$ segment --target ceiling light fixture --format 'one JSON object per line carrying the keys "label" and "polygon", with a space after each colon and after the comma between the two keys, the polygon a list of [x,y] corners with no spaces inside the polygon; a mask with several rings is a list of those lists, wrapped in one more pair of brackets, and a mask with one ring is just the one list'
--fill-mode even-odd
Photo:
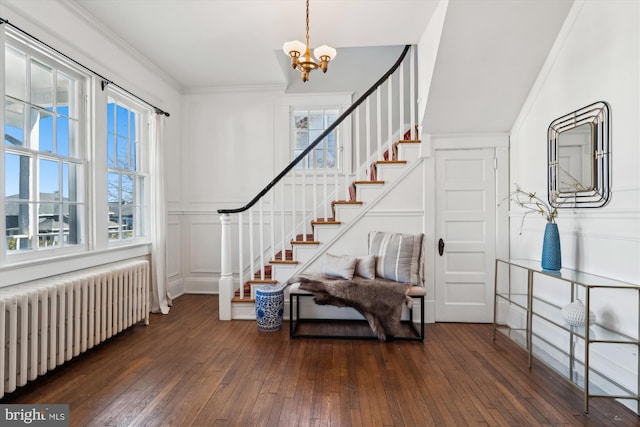
{"label": "ceiling light fixture", "polygon": [[310,72],[319,68],[326,73],[330,61],[336,57],[336,50],[326,45],[320,46],[314,49],[314,55],[319,63],[314,62],[311,57],[311,52],[309,42],[309,0],[306,0],[306,44],[296,40],[285,42],[283,46],[284,52],[291,57],[291,64],[293,69],[297,69],[301,72],[303,82],[308,81]]}

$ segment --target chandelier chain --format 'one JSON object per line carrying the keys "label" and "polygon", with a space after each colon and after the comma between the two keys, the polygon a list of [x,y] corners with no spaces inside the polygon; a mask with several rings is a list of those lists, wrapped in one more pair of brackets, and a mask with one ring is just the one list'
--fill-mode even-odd
{"label": "chandelier chain", "polygon": [[308,50],[310,48],[309,37],[309,0],[306,0],[306,46]]}

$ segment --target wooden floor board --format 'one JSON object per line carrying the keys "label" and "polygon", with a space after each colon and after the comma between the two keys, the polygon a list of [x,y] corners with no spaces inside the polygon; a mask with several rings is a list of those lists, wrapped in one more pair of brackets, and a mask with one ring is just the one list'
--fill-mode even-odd
{"label": "wooden floor board", "polygon": [[[482,324],[426,324],[426,342],[390,342],[308,339],[290,340],[286,321],[279,332],[261,333],[253,321],[218,321],[217,296],[189,295],[176,299],[169,315],[152,315],[150,326],[136,325],[2,399],[0,403],[66,403],[70,405],[71,426],[388,426],[640,426],[640,419],[628,409],[610,399],[592,399],[588,417],[582,413],[583,399],[581,392],[538,361],[529,370],[525,351],[500,333],[494,342],[492,325]],[[332,324],[324,331],[351,332],[342,325]]]}

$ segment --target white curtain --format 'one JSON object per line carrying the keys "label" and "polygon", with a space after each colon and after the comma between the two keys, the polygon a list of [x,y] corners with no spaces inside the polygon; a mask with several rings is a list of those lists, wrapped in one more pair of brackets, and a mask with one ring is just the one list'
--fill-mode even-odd
{"label": "white curtain", "polygon": [[151,278],[150,307],[152,312],[167,314],[171,303],[168,293],[166,244],[167,222],[164,170],[164,148],[163,139],[165,120],[164,114],[155,114],[154,136],[151,142],[150,151],[151,200],[150,201],[152,218],[150,228],[152,242],[151,255]]}

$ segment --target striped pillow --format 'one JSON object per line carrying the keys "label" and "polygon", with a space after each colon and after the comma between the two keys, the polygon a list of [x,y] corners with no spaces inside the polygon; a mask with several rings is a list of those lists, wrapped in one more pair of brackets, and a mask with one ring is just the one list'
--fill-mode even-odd
{"label": "striped pillow", "polygon": [[369,233],[369,255],[376,255],[376,275],[386,279],[404,283],[409,283],[421,286],[423,280],[422,275],[423,249],[422,251],[423,234],[410,234],[390,233],[373,231]]}

